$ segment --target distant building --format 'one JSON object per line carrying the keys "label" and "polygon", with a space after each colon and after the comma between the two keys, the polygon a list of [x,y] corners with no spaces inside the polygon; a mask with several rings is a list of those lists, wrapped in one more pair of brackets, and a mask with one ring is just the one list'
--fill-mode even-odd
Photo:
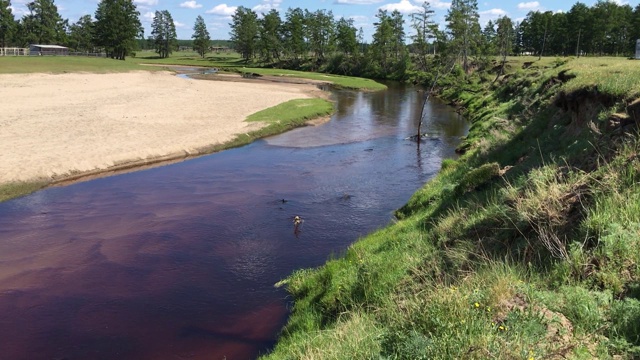
{"label": "distant building", "polygon": [[230,49],[228,47],[218,46],[211,46],[209,49],[209,50],[217,53],[224,52],[228,52]]}
{"label": "distant building", "polygon": [[30,44],[30,55],[35,56],[55,55],[64,56],[69,55],[69,50],[67,47],[56,45],[50,45]]}

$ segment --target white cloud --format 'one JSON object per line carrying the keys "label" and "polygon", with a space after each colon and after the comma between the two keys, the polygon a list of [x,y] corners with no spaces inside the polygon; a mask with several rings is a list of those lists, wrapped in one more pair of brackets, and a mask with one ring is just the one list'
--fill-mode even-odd
{"label": "white cloud", "polygon": [[497,8],[496,8],[488,10],[479,12],[480,18],[480,23],[484,25],[490,20],[495,20],[499,18],[500,17],[507,15],[507,13],[505,10]]}
{"label": "white cloud", "polygon": [[155,12],[152,12],[151,11],[144,13],[142,16],[142,22],[152,22],[155,16]]}
{"label": "white cloud", "polygon": [[137,4],[145,6],[154,6],[158,4],[158,0],[134,0],[134,3]]}
{"label": "white cloud", "polygon": [[334,3],[335,4],[357,5],[367,5],[376,4],[381,2],[385,0],[335,0]]}
{"label": "white cloud", "polygon": [[537,1],[532,1],[530,2],[522,2],[517,5],[518,9],[523,10],[536,10],[540,8],[540,3]]}
{"label": "white cloud", "polygon": [[[446,9],[450,8],[451,4],[450,2],[446,2],[439,0],[432,0],[434,1],[429,1],[431,8],[436,9]],[[421,7],[422,2],[423,1],[416,1]]]}
{"label": "white cloud", "polygon": [[207,11],[204,13],[211,14],[221,16],[232,16],[235,12],[237,8],[236,6],[229,6],[226,4],[220,4]]}
{"label": "white cloud", "polygon": [[361,28],[366,28],[372,26],[372,23],[367,16],[357,15],[353,15],[348,17],[354,21],[354,27],[358,29]]}
{"label": "white cloud", "polygon": [[177,28],[183,28],[187,25],[185,24],[174,20],[174,26]]}
{"label": "white cloud", "polygon": [[629,4],[629,1],[625,0],[610,0],[612,1],[619,5],[625,5]]}
{"label": "white cloud", "polygon": [[263,0],[262,4],[253,7],[252,10],[257,13],[266,13],[270,11],[272,9],[278,9],[282,1],[283,0]]}
{"label": "white cloud", "polygon": [[189,0],[191,1],[186,1],[180,4],[179,6],[183,8],[195,9],[200,8],[204,5],[200,4],[199,4],[194,0]]}
{"label": "white cloud", "polygon": [[497,17],[503,16],[507,14],[508,13],[504,10],[496,8],[488,10],[479,12],[479,14],[480,16]]}
{"label": "white cloud", "polygon": [[11,8],[12,13],[16,19],[20,18],[25,15],[29,13],[28,12],[26,8],[22,7],[9,6],[10,10]]}
{"label": "white cloud", "polygon": [[420,12],[422,9],[422,7],[413,4],[408,0],[402,0],[398,3],[393,3],[381,6],[379,9],[386,10],[390,12],[397,10],[401,13],[406,14],[417,12]]}

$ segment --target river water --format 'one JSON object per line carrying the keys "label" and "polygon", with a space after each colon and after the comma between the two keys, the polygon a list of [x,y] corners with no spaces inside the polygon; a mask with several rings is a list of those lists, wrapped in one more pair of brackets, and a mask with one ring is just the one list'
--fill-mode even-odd
{"label": "river water", "polygon": [[[418,150],[415,143],[403,139],[415,133],[424,94],[411,87],[396,86],[379,93],[334,91],[337,112],[326,125],[301,128],[242,147],[170,165],[45,190],[0,205],[0,358],[13,360],[64,359],[249,359],[270,350],[287,318],[290,301],[285,291],[272,285],[298,268],[320,266],[331,255],[342,253],[354,240],[390,223],[393,211],[403,205],[420,186],[438,171],[442,158],[452,157],[459,138],[467,132],[466,122],[442,103],[432,101],[427,105],[424,130],[432,136]],[[298,214],[304,221],[295,235],[293,217]]]}

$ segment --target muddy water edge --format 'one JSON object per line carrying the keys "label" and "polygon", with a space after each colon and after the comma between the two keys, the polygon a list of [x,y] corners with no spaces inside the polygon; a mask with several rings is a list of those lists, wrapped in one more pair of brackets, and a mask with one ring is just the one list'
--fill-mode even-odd
{"label": "muddy water edge", "polygon": [[[285,291],[272,286],[296,269],[318,266],[368,233],[389,223],[395,210],[438,171],[442,159],[455,156],[453,150],[467,130],[467,123],[445,105],[434,100],[427,104],[424,129],[431,137],[419,148],[406,138],[414,133],[419,120],[423,94],[415,88],[391,83],[388,91],[373,93],[333,91],[337,109],[330,121],[320,126],[301,128],[242,147],[170,165],[46,190],[0,204],[0,319],[0,359],[250,359],[270,350],[289,313],[290,301]],[[294,233],[293,217],[299,215],[303,220],[298,233]]]}

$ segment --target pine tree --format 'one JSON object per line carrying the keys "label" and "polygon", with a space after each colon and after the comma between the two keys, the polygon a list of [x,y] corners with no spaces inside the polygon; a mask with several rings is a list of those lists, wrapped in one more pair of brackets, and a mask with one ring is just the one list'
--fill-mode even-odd
{"label": "pine tree", "polygon": [[24,32],[22,36],[26,43],[39,44],[63,44],[66,39],[66,21],[59,15],[57,7],[52,0],[35,0],[27,4],[29,14],[25,15],[22,20]]}
{"label": "pine tree", "polygon": [[282,31],[282,23],[278,10],[272,9],[259,20],[259,47],[262,59],[270,63],[273,59],[280,60],[280,56],[282,51],[282,41],[281,37]]}
{"label": "pine tree", "polygon": [[235,48],[242,56],[245,61],[249,61],[253,57],[257,47],[258,31],[258,18],[256,12],[243,6],[239,6],[232,17],[232,23],[229,24],[231,28],[230,36],[231,40],[234,44]]}
{"label": "pine tree", "polygon": [[499,18],[496,22],[497,26],[496,35],[496,42],[498,49],[499,54],[502,58],[501,63],[501,67],[500,71],[497,76],[496,79],[503,74],[507,56],[509,55],[512,49],[514,42],[514,28],[512,20],[508,16],[504,16]]}
{"label": "pine tree", "polygon": [[284,47],[287,52],[296,60],[304,57],[307,52],[305,21],[305,16],[303,10],[299,8],[293,9],[289,8],[286,15],[285,23],[283,25],[283,31]]}
{"label": "pine tree", "polygon": [[357,30],[354,26],[354,20],[350,19],[340,18],[336,23],[336,45],[339,50],[348,55],[351,55],[356,53],[358,49]]}
{"label": "pine tree", "polygon": [[92,20],[91,15],[84,15],[75,23],[70,26],[69,39],[70,45],[78,51],[82,51],[87,52],[93,51],[94,46],[93,42],[94,36],[94,25]]}
{"label": "pine tree", "polygon": [[7,41],[10,39],[16,24],[12,11],[11,6],[11,0],[0,0],[0,48],[6,47]]}
{"label": "pine tree", "polygon": [[139,14],[132,0],[101,0],[97,8],[95,15],[95,44],[104,48],[108,56],[115,59],[124,60],[127,55],[131,54],[137,45],[137,38],[142,36],[143,32],[143,28],[139,19]]}
{"label": "pine tree", "polygon": [[196,20],[193,30],[194,30],[194,34],[192,35],[193,43],[193,48],[197,51],[200,56],[204,58],[206,53],[208,52],[211,45],[211,40],[210,35],[207,29],[204,19],[199,15]]}
{"label": "pine tree", "polygon": [[432,30],[435,24],[432,19],[434,12],[431,8],[429,3],[425,1],[422,5],[422,10],[411,14],[412,27],[416,33],[410,37],[413,42],[412,46],[416,54],[416,58],[418,62],[418,68],[424,71],[427,69],[427,56],[429,49],[429,39],[434,38],[433,30]]}
{"label": "pine tree", "polygon": [[477,46],[480,30],[478,8],[476,0],[452,0],[451,6],[445,18],[447,22],[447,27],[452,37],[453,47],[454,51],[459,50],[462,57],[463,69],[467,74],[470,68],[468,58],[472,52]]}
{"label": "pine tree", "polygon": [[171,15],[167,9],[162,11],[156,11],[152,24],[152,31],[151,36],[155,49],[156,53],[158,53],[161,58],[167,58],[177,46],[177,36],[174,22]]}

